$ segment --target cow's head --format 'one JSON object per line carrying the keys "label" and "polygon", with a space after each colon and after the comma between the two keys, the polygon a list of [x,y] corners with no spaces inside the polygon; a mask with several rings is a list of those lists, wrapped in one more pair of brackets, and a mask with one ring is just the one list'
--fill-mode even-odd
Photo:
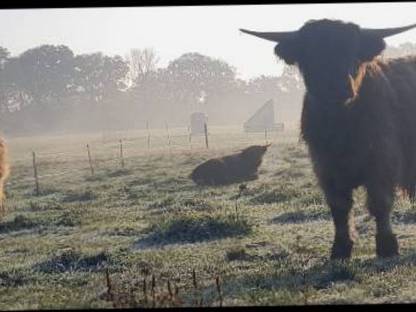
{"label": "cow's head", "polygon": [[404,27],[381,29],[369,29],[361,28],[356,24],[324,19],[325,20],[309,21],[297,31],[285,32],[257,32],[241,29],[243,32],[278,43],[275,48],[275,53],[288,64],[297,64],[303,75],[308,94],[324,101],[340,101],[344,102],[355,97],[360,86],[360,65],[371,60],[382,52],[385,47],[385,43],[383,38],[397,34],[416,27],[416,24]]}
{"label": "cow's head", "polygon": [[271,143],[270,143],[266,145],[256,145],[250,146],[241,151],[241,154],[244,159],[249,161],[249,162],[258,166],[261,163],[263,156],[267,150]]}

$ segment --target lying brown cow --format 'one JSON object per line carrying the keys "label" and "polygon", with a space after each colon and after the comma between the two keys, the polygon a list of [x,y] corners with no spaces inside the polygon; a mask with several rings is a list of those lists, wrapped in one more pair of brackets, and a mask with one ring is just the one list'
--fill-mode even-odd
{"label": "lying brown cow", "polygon": [[257,171],[262,161],[263,156],[267,149],[271,144],[263,146],[254,145],[247,148],[238,153],[218,158],[211,159],[203,163],[196,167],[190,176],[195,183],[199,185],[225,185],[244,181],[258,179]]}

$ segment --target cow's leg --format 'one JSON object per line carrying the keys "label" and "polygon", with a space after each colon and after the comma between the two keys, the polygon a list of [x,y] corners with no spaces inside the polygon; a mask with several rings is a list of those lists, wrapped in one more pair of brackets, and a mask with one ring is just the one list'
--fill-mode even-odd
{"label": "cow's leg", "polygon": [[391,257],[399,254],[399,248],[397,239],[392,230],[390,219],[390,215],[394,197],[394,192],[393,188],[382,188],[372,185],[367,187],[368,198],[367,201],[369,212],[375,217],[377,230],[376,235],[376,252],[378,257]]}
{"label": "cow's leg", "polygon": [[345,259],[350,258],[352,252],[352,248],[356,237],[356,233],[352,213],[352,189],[337,190],[329,186],[324,188],[326,199],[331,211],[335,228],[335,236],[331,254],[331,259]]}

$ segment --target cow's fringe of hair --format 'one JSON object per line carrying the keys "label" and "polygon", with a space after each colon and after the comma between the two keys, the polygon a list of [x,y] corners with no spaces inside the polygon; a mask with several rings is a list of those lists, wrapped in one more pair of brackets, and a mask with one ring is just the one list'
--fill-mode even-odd
{"label": "cow's fringe of hair", "polygon": [[6,214],[5,199],[4,190],[4,186],[5,182],[9,175],[10,171],[10,169],[8,159],[8,151],[5,140],[2,138],[0,138],[0,218],[4,216]]}

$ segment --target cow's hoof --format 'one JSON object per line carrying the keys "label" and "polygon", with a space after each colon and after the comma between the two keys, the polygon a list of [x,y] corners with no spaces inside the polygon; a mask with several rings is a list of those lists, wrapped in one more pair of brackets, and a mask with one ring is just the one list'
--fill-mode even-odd
{"label": "cow's hoof", "polygon": [[346,240],[342,241],[338,240],[334,242],[331,253],[331,260],[341,260],[348,259],[350,258],[352,253],[353,243],[351,240]]}
{"label": "cow's hoof", "polygon": [[399,255],[399,247],[397,239],[395,235],[393,234],[377,234],[376,237],[376,250],[377,256],[383,258],[387,258],[397,256]]}

